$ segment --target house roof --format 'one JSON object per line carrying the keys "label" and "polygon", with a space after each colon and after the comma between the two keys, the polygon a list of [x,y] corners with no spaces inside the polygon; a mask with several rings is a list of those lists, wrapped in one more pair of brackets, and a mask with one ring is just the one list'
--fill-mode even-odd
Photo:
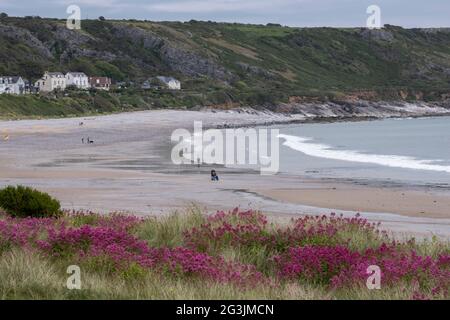
{"label": "house roof", "polygon": [[46,72],[49,76],[54,77],[52,76],[59,77],[64,77],[64,74],[60,72]]}
{"label": "house roof", "polygon": [[66,74],[70,74],[74,76],[75,77],[87,77],[87,75],[85,73],[81,72],[69,72]]}
{"label": "house roof", "polygon": [[178,80],[172,77],[160,76],[158,76],[157,79],[165,83],[168,83],[172,81],[176,81],[179,82]]}
{"label": "house roof", "polygon": [[89,81],[91,85],[102,85],[111,84],[111,79],[107,77],[89,77]]}
{"label": "house roof", "polygon": [[13,84],[18,82],[21,77],[19,76],[0,76],[0,80],[2,80],[2,82],[6,82],[10,84]]}

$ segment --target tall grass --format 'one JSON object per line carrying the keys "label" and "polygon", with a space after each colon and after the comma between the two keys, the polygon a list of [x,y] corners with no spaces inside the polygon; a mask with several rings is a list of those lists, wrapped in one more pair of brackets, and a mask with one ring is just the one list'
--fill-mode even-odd
{"label": "tall grass", "polygon": [[143,222],[138,229],[137,233],[136,233],[139,238],[147,240],[150,246],[160,247],[162,246],[173,247],[182,246],[184,241],[184,232],[193,228],[199,227],[206,222],[205,216],[201,213],[201,209],[194,205],[192,205],[186,209],[184,213],[176,212],[167,216],[157,217],[152,217]]}
{"label": "tall grass", "polygon": [[0,261],[0,299],[140,299],[214,299],[223,300],[240,299],[320,299],[326,297],[326,293],[318,289],[305,287],[298,284],[289,284],[276,288],[264,286],[257,286],[251,289],[243,290],[233,285],[214,283],[197,279],[184,279],[162,276],[156,273],[148,272],[141,278],[128,280],[118,277],[113,277],[101,272],[82,272],[81,276],[82,290],[67,290],[66,285],[68,275],[64,272],[70,261],[56,263],[47,258],[18,249],[2,254]]}

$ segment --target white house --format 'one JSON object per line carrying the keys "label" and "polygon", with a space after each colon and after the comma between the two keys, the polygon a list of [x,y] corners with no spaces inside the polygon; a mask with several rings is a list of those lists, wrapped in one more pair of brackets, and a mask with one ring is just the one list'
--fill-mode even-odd
{"label": "white house", "polygon": [[50,92],[57,89],[64,90],[66,90],[65,89],[67,85],[66,79],[63,73],[57,72],[50,72],[46,71],[43,76],[40,80],[36,81],[35,86],[40,89],[39,90],[39,91],[46,92]]}
{"label": "white house", "polygon": [[0,76],[0,94],[6,93],[7,94],[14,94],[18,95],[26,93],[25,92],[25,81],[19,76]]}
{"label": "white house", "polygon": [[86,89],[90,88],[89,79],[87,75],[81,72],[69,72],[65,75],[66,81],[66,86],[75,86],[80,89]]}
{"label": "white house", "polygon": [[158,76],[157,79],[165,86],[169,89],[174,90],[180,90],[181,88],[181,82],[178,80],[172,77]]}

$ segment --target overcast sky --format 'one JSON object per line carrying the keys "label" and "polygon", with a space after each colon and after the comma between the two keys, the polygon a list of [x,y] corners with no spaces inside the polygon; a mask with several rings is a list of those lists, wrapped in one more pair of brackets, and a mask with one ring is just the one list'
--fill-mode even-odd
{"label": "overcast sky", "polygon": [[78,5],[81,9],[82,18],[96,18],[103,15],[107,18],[143,19],[160,21],[165,20],[178,20],[185,21],[193,19],[200,20],[208,20],[228,22],[263,23],[273,22],[291,26],[365,26],[368,15],[366,11],[367,7],[373,4],[378,5],[381,9],[382,24],[392,24],[407,27],[450,27],[450,0],[280,0],[0,0],[0,10],[14,16],[37,15],[44,17],[55,17],[62,18],[67,17],[66,10],[67,6],[71,4]]}

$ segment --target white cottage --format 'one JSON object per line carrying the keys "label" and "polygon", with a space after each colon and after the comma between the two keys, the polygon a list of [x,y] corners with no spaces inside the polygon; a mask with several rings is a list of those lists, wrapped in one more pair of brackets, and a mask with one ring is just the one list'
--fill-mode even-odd
{"label": "white cottage", "polygon": [[167,88],[173,90],[180,90],[181,88],[181,82],[178,80],[172,77],[158,76],[157,79]]}
{"label": "white cottage", "polygon": [[87,75],[85,73],[81,72],[69,72],[65,75],[66,81],[66,86],[75,86],[80,89],[86,89],[90,88],[89,79]]}
{"label": "white cottage", "polygon": [[50,92],[57,89],[64,90],[66,90],[65,89],[67,85],[66,79],[63,73],[59,72],[50,72],[46,71],[41,79],[39,80],[35,83],[35,87],[39,88],[39,91],[46,92]]}
{"label": "white cottage", "polygon": [[25,81],[19,76],[0,76],[0,94],[14,94],[18,95],[26,93],[25,92]]}

